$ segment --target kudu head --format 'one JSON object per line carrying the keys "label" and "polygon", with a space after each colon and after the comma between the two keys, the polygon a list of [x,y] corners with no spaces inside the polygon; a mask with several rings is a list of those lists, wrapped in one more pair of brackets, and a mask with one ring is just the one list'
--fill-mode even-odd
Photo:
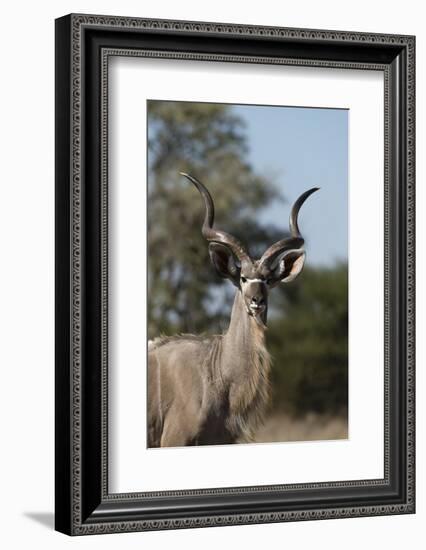
{"label": "kudu head", "polygon": [[307,198],[320,188],[313,188],[305,192],[297,199],[292,208],[289,221],[290,237],[281,240],[270,246],[259,260],[251,258],[242,244],[233,236],[220,230],[213,228],[214,220],[214,205],[211,195],[205,186],[191,175],[181,172],[181,174],[191,181],[200,193],[204,201],[206,210],[205,217],[202,227],[202,234],[209,243],[209,252],[211,260],[219,275],[230,280],[241,292],[248,315],[252,317],[261,325],[266,326],[269,290],[281,282],[287,283],[295,279],[301,273],[305,260],[304,241],[298,228],[298,214],[301,207]]}

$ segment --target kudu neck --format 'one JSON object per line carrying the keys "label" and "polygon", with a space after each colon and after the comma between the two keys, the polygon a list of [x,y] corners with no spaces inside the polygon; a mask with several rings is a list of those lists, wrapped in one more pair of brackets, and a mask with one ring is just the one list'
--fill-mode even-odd
{"label": "kudu neck", "polygon": [[243,298],[241,292],[237,290],[234,301],[229,325],[228,329],[223,338],[223,353],[227,361],[224,362],[229,366],[236,369],[238,364],[243,371],[250,361],[256,348],[264,346],[264,333],[265,329],[258,324],[253,317],[247,313]]}
{"label": "kudu neck", "polygon": [[241,292],[237,291],[232,311],[230,324],[228,330],[223,337],[221,349],[220,367],[222,379],[228,391],[229,419],[228,423],[230,431],[250,439],[254,435],[252,431],[262,417],[269,398],[269,383],[270,357],[264,345],[264,329],[253,317],[249,316],[246,310]]}

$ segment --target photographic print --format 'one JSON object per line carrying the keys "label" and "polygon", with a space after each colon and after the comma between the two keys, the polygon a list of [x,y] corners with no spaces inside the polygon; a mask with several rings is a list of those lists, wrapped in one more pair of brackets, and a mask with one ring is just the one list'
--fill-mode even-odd
{"label": "photographic print", "polygon": [[148,186],[147,213],[148,229],[148,302],[147,447],[170,447],[347,439],[348,431],[348,109],[147,100]]}

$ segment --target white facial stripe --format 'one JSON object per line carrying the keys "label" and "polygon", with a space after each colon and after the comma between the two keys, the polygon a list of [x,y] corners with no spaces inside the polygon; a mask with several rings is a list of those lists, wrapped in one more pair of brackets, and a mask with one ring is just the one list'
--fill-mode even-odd
{"label": "white facial stripe", "polygon": [[265,283],[265,280],[257,278],[252,279],[248,278],[245,278],[248,280],[245,282],[250,283],[254,283],[258,282],[261,283]]}

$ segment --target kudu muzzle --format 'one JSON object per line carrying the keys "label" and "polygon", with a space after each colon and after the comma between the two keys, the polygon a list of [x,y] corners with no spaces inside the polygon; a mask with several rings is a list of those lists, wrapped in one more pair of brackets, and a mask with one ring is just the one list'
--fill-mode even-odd
{"label": "kudu muzzle", "polygon": [[242,289],[243,297],[247,312],[251,316],[256,318],[259,317],[263,324],[266,326],[268,301],[268,290],[266,282],[252,282],[248,281]]}

